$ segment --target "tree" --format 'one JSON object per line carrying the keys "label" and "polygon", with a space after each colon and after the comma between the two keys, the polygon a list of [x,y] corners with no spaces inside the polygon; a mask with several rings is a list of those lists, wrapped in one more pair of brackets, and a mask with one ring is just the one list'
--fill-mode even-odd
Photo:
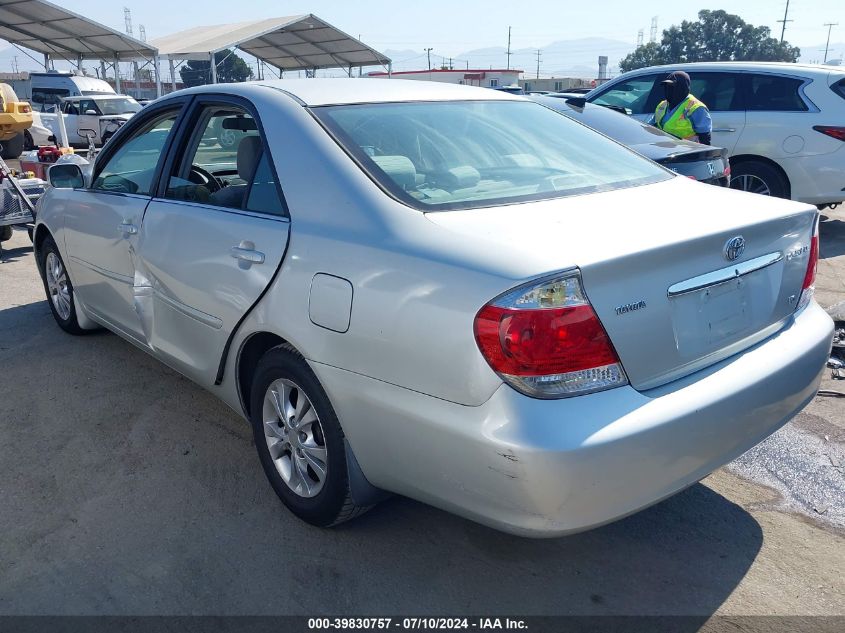
{"label": "tree", "polygon": [[[242,82],[251,79],[253,75],[252,71],[243,59],[235,54],[231,49],[225,49],[214,54],[215,61],[217,68],[217,81],[221,83]],[[187,87],[207,84],[211,83],[211,69],[209,61],[201,61],[191,60],[178,70],[182,81]]]}
{"label": "tree", "polygon": [[770,29],[764,26],[756,27],[747,23],[738,16],[722,10],[703,10],[698,13],[698,22],[685,21],[679,26],[673,26],[663,31],[660,44],[652,42],[639,46],[619,63],[620,69],[624,72],[652,65],[691,62],[722,61],[773,61],[796,62],[800,54],[800,49],[771,37]]}

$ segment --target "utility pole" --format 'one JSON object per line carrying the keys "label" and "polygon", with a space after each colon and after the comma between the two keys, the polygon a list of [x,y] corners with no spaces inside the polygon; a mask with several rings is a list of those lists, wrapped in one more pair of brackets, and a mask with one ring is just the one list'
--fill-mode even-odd
{"label": "utility pole", "polygon": [[541,53],[541,49],[537,49],[536,53],[535,54],[537,62],[536,69],[536,76],[535,78],[539,79],[540,67]]}
{"label": "utility pole", "polygon": [[507,58],[507,68],[509,71],[510,67],[511,47],[511,28],[509,25],[508,31],[508,35]]}
{"label": "utility pole", "polygon": [[427,55],[428,64],[428,68],[429,72],[431,70],[431,66],[430,53],[433,49],[429,47],[424,49]]}
{"label": "utility pole", "polygon": [[784,16],[785,17],[781,20],[776,21],[782,23],[782,31],[780,39],[780,43],[783,43],[784,39],[785,29],[787,22],[792,22],[793,20],[788,19],[789,0],[787,0],[785,8]]}
{"label": "utility pole", "polygon": [[825,26],[828,26],[828,34],[823,63],[826,63],[828,55],[830,38],[831,34],[832,26],[837,26],[839,23],[825,23]]}

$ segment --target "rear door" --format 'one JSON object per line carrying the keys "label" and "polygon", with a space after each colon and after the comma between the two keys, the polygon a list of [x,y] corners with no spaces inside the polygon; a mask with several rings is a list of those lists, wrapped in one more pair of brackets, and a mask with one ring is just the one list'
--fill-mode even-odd
{"label": "rear door", "polygon": [[689,73],[691,80],[691,93],[704,103],[710,112],[713,126],[711,144],[728,150],[729,154],[733,154],[738,142],[744,131],[746,123],[743,84],[744,74],[732,72],[715,72],[695,71]]}
{"label": "rear door", "polygon": [[139,229],[145,208],[150,201],[162,160],[184,103],[171,101],[166,106],[153,109],[137,120],[130,130],[98,157],[89,188],[69,191],[64,219],[66,246],[76,291],[91,311],[117,329],[134,338],[139,338],[140,328],[133,306],[132,288],[135,275],[135,254]]}
{"label": "rear door", "polygon": [[[141,229],[138,250],[140,257],[134,285],[135,307],[140,317],[146,341],[158,356],[199,383],[210,386],[214,382],[223,350],[238,324],[265,291],[280,266],[289,236],[289,218],[256,110],[245,101],[219,97],[199,99],[194,106],[186,130],[168,164],[157,196],[148,206]],[[239,131],[240,141],[231,148],[209,141],[220,128]]]}

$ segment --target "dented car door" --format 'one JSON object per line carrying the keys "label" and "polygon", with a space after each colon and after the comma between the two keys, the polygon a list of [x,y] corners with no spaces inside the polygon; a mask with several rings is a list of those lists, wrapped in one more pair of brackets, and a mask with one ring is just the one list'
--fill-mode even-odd
{"label": "dented car door", "polygon": [[[282,261],[289,235],[289,220],[271,158],[251,107],[246,104],[215,101],[199,100],[187,117],[185,131],[161,179],[158,195],[149,203],[140,232],[134,291],[135,306],[147,344],[164,361],[201,384],[213,385],[230,336],[270,283]],[[222,127],[239,131],[239,143],[231,147],[208,143],[209,131]]]}

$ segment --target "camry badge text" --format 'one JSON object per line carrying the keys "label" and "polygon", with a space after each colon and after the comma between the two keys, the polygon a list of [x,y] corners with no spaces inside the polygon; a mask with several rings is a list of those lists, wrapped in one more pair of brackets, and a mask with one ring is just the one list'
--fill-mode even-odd
{"label": "camry badge text", "polygon": [[615,308],[616,315],[621,315],[630,312],[635,311],[646,308],[646,303],[644,300],[640,300],[640,301],[632,303],[621,305]]}

